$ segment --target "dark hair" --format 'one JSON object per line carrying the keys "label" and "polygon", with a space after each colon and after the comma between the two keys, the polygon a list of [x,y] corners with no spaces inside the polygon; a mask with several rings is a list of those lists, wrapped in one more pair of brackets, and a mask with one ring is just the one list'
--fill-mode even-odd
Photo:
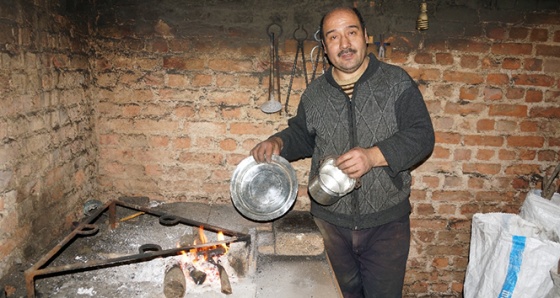
{"label": "dark hair", "polygon": [[321,20],[319,30],[319,37],[322,39],[320,40],[324,39],[323,25],[326,17],[333,12],[337,10],[344,10],[353,12],[357,17],[359,20],[360,25],[364,33],[366,29],[365,26],[365,22],[361,14],[358,10],[357,8],[343,7],[339,7],[334,9],[333,9],[328,12],[324,14]]}

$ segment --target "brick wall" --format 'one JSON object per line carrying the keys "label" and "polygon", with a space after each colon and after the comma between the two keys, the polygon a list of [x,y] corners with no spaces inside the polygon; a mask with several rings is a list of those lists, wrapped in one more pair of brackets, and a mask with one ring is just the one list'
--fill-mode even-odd
{"label": "brick wall", "polygon": [[[45,141],[34,141],[34,135],[50,136],[46,141],[55,142],[59,129],[55,126],[42,129],[14,124],[51,111],[80,110],[67,126],[76,130],[68,137],[44,148],[38,160],[33,153],[18,157],[19,163],[33,168],[32,174],[19,173],[20,165],[12,162],[0,169],[0,211],[4,222],[13,216],[38,218],[46,206],[63,205],[69,218],[79,213],[82,198],[92,195],[104,201],[123,195],[145,195],[161,201],[196,201],[215,204],[229,204],[229,180],[235,167],[256,143],[282,128],[295,110],[305,86],[300,68],[293,85],[288,114],[263,114],[259,107],[268,100],[269,44],[266,28],[272,23],[279,23],[284,30],[280,40],[282,103],[286,97],[296,46],[291,34],[301,23],[310,34],[305,46],[308,75],[313,70],[308,56],[315,45],[312,35],[324,11],[338,1],[289,1],[280,5],[274,1],[225,1],[221,3],[204,1],[84,1],[65,6],[66,13],[81,18],[67,23],[58,15],[44,21],[78,45],[69,48],[45,41],[38,48],[46,50],[38,73],[56,74],[57,82],[40,87],[28,84],[24,92],[49,95],[56,104],[40,108],[12,105],[17,116],[0,116],[4,148],[30,148]],[[386,61],[404,67],[419,84],[429,108],[436,130],[437,143],[433,156],[413,172],[412,246],[405,290],[412,296],[460,296],[467,262],[470,236],[470,220],[476,212],[518,212],[528,190],[539,185],[536,176],[550,171],[560,160],[560,18],[558,1],[428,1],[429,31],[415,31],[418,2],[401,0],[397,1],[344,1],[360,7],[366,19],[368,32],[377,42],[381,34],[390,45]],[[309,160],[295,162],[300,188],[295,209],[306,210],[309,205],[306,189]],[[43,186],[47,183],[58,183],[60,191],[47,195],[55,204],[47,205],[31,191],[21,192],[16,190],[36,184]],[[38,227],[13,229],[2,223],[3,238],[12,243],[26,243],[15,234],[31,235]],[[89,24],[88,49],[73,36],[81,30],[81,20]],[[21,66],[22,77],[37,76],[30,66]],[[30,47],[22,50],[21,58],[38,51]],[[3,59],[14,59],[7,48],[2,50]],[[23,16],[14,15],[12,28],[23,27],[16,21]],[[12,73],[3,65],[3,78]],[[70,31],[66,25],[79,27]]]}
{"label": "brick wall", "polygon": [[39,251],[47,249],[54,239],[69,230],[71,222],[81,216],[81,203],[95,196],[97,142],[94,136],[94,106],[88,91],[90,80],[87,40],[84,36],[85,26],[66,17],[60,7],[48,4],[44,1],[0,1],[0,234],[0,276],[7,272],[10,266],[25,261]]}

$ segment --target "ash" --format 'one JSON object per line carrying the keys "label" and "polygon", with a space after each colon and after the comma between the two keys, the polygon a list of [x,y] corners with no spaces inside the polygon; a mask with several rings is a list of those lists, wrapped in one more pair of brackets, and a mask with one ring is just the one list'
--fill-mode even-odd
{"label": "ash", "polygon": [[[184,274],[186,279],[187,289],[184,297],[223,297],[219,274],[216,266],[204,260],[192,261],[192,257],[187,262],[206,273],[206,280],[199,285],[194,282],[185,268],[185,255],[176,255],[141,262],[61,275],[52,277],[38,277],[35,281],[35,288],[38,297],[156,297],[165,297],[163,293],[165,272],[175,264],[182,264]],[[131,255],[139,254],[139,247],[146,244],[155,244],[160,246],[162,250],[172,249],[192,245],[194,239],[198,238],[198,228],[185,225],[164,226],[159,223],[159,218],[151,215],[145,214],[120,222],[117,228],[113,230],[109,229],[108,217],[103,213],[95,224],[99,226],[99,232],[93,236],[81,237],[63,250],[49,266],[59,266],[78,263],[86,263],[91,260],[104,260]],[[234,292],[236,291],[236,286],[240,281],[226,254],[214,258],[218,263],[223,266],[227,273]],[[209,242],[217,241],[215,233],[204,231]],[[125,213],[117,214],[117,218],[126,218],[135,212],[125,209]]]}

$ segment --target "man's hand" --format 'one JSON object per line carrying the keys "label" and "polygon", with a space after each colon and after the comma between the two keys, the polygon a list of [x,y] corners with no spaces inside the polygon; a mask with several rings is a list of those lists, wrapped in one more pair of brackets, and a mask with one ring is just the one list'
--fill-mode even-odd
{"label": "man's hand", "polygon": [[388,165],[382,153],[379,148],[374,146],[375,147],[367,148],[356,147],[338,157],[336,161],[336,166],[350,177],[355,179],[359,178],[369,171],[374,167],[384,166]]}
{"label": "man's hand", "polygon": [[278,137],[270,137],[270,138],[258,144],[250,151],[250,155],[252,155],[255,160],[259,163],[266,162],[270,162],[272,159],[272,155],[279,155],[281,150],[283,146],[283,140]]}

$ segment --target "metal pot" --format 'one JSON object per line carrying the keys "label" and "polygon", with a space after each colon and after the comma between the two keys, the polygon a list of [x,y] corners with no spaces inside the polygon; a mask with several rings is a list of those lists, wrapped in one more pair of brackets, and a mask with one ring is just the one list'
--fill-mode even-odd
{"label": "metal pot", "polygon": [[323,160],[318,173],[310,182],[308,188],[309,193],[316,202],[323,205],[331,205],[337,202],[340,198],[353,190],[356,185],[356,179],[350,178],[335,165],[336,157],[330,156]]}

